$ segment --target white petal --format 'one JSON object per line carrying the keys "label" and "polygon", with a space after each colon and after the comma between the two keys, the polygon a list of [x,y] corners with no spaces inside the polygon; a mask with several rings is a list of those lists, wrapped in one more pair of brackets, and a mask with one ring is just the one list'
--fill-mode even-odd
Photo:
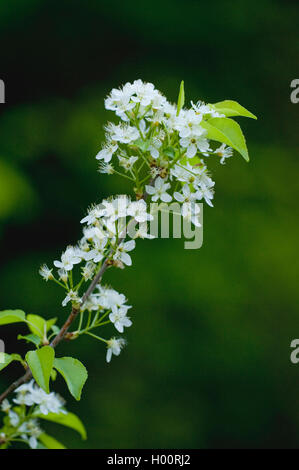
{"label": "white petal", "polygon": [[151,195],[155,193],[155,189],[151,186],[147,185],[145,186],[146,192],[150,195]]}
{"label": "white petal", "polygon": [[211,201],[211,200],[206,197],[204,198],[206,202],[210,207],[214,207],[212,202]]}
{"label": "white petal", "polygon": [[164,192],[161,196],[161,200],[166,203],[170,202],[172,199],[172,198],[169,194],[165,193]]}
{"label": "white petal", "polygon": [[123,319],[123,322],[124,326],[129,327],[132,325],[132,321],[128,318],[127,317]]}
{"label": "white petal", "polygon": [[174,192],[174,198],[179,202],[183,202],[185,199],[183,195],[182,194],[178,192]]}
{"label": "white petal", "polygon": [[103,150],[102,150],[99,152],[98,153],[95,158],[98,160],[104,159],[105,153],[104,155]]}
{"label": "white petal", "polygon": [[111,360],[112,355],[112,351],[111,348],[108,348],[107,350],[106,357],[106,361],[109,363]]}
{"label": "white petal", "polygon": [[132,261],[130,255],[127,253],[121,253],[120,260],[125,264],[128,266],[131,266],[132,265]]}
{"label": "white petal", "polygon": [[181,129],[179,134],[181,138],[185,138],[188,137],[191,133],[190,129],[187,127],[185,127]]}
{"label": "white petal", "polygon": [[136,244],[135,240],[131,240],[129,241],[124,243],[123,247],[125,251],[131,251],[135,248]]}
{"label": "white petal", "polygon": [[163,185],[163,180],[160,176],[158,177],[157,178],[155,182],[155,188],[157,189],[161,189]]}
{"label": "white petal", "polygon": [[125,332],[124,331],[124,328],[122,324],[118,322],[117,321],[114,325],[118,332],[119,331],[121,333]]}
{"label": "white petal", "polygon": [[188,138],[183,138],[181,139],[180,140],[180,144],[183,148],[187,148],[188,147],[190,143],[190,139]]}
{"label": "white petal", "polygon": [[188,148],[186,154],[188,158],[192,158],[196,155],[197,149],[195,144],[191,144]]}

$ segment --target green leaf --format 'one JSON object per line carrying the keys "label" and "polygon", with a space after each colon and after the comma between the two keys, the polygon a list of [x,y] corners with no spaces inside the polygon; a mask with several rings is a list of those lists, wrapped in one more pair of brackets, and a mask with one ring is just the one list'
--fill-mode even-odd
{"label": "green leaf", "polygon": [[257,119],[257,117],[245,108],[235,101],[229,100],[225,100],[211,105],[216,109],[216,111],[228,117],[235,116],[242,116]]}
{"label": "green leaf", "polygon": [[185,101],[184,85],[184,81],[181,81],[179,93],[177,105],[177,116],[178,116],[180,112],[184,105]]}
{"label": "green leaf", "polygon": [[14,360],[12,356],[8,354],[1,352],[0,355],[0,371],[4,369],[6,367]]}
{"label": "green leaf", "polygon": [[60,332],[60,328],[56,325],[53,325],[51,328],[52,332],[56,335]]}
{"label": "green leaf", "polygon": [[1,312],[0,313],[0,325],[2,325],[20,322],[24,322],[25,320],[25,313],[21,310],[6,310]]}
{"label": "green leaf", "polygon": [[1,352],[0,355],[0,371],[2,370],[9,365],[12,361],[16,361],[23,362],[23,360],[21,356],[17,354],[8,354]]}
{"label": "green leaf", "polygon": [[46,448],[51,449],[66,449],[66,447],[54,438],[51,436],[45,433],[41,433],[38,438]]}
{"label": "green leaf", "polygon": [[11,358],[12,356],[13,360],[18,361],[22,363],[24,363],[24,361],[20,355],[15,353],[13,353],[12,355],[11,353]]}
{"label": "green leaf", "polygon": [[24,335],[19,334],[17,338],[18,339],[23,339],[34,344],[35,346],[39,346],[41,342],[41,341],[40,337],[34,334],[31,334],[23,336]]}
{"label": "green leaf", "polygon": [[38,418],[57,423],[73,429],[77,431],[85,441],[86,437],[87,439],[86,431],[82,422],[81,421],[75,414],[69,412],[65,414],[63,413],[56,414],[54,413],[48,413],[48,415],[45,415],[41,414],[37,415]]}
{"label": "green leaf", "polygon": [[56,322],[57,318],[54,318],[46,321],[45,319],[40,316],[31,314],[28,314],[26,318],[28,322],[28,326],[31,332],[36,335],[43,339],[45,335],[45,334]]}
{"label": "green leaf", "polygon": [[241,129],[238,123],[231,119],[227,118],[212,118],[207,121],[202,121],[201,124],[207,131],[206,137],[209,139],[218,141],[224,143],[238,151],[242,155],[246,161],[249,161],[249,157],[247,148],[245,138]]}
{"label": "green leaf", "polygon": [[26,360],[31,370],[33,376],[36,381],[41,388],[47,393],[49,393],[49,380],[53,365],[55,353],[54,354],[54,349],[49,346],[45,346],[35,351],[29,351],[26,355]]}
{"label": "green leaf", "polygon": [[87,371],[84,365],[78,360],[71,357],[65,357],[61,358],[56,358],[54,361],[54,366],[60,373],[64,378],[66,382],[70,392],[76,400],[80,400],[81,396],[82,389],[87,379],[88,375]]}
{"label": "green leaf", "polygon": [[46,324],[47,332],[51,329],[52,329],[56,322],[57,321],[57,317],[50,319],[46,321]]}

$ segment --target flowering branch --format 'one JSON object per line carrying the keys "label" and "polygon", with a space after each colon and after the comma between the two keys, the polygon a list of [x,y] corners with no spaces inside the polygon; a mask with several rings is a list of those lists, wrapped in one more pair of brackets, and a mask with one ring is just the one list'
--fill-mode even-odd
{"label": "flowering branch", "polygon": [[[3,427],[0,431],[0,447],[6,448],[12,441],[22,441],[33,447],[61,448],[61,444],[41,431],[36,418],[45,415],[49,419],[74,428],[84,436],[82,424],[77,417],[64,409],[55,394],[49,390],[50,379],[55,382],[57,372],[62,375],[73,397],[79,401],[87,375],[86,367],[77,359],[70,357],[57,357],[54,350],[63,339],[74,340],[85,334],[105,344],[107,348],[106,361],[110,362],[113,355],[118,356],[126,342],[122,337],[106,339],[90,331],[112,324],[119,334],[132,325],[132,321],[127,315],[130,307],[124,294],[102,284],[102,278],[108,267],[124,268],[133,264],[129,253],[135,248],[137,238],[155,238],[148,230],[148,223],[154,220],[155,204],[176,202],[178,209],[176,213],[193,226],[200,227],[200,209],[197,202],[203,200],[211,207],[214,196],[214,183],[208,171],[205,159],[219,157],[221,165],[232,155],[234,149],[249,160],[245,139],[239,125],[230,117],[239,116],[256,117],[236,102],[228,100],[213,104],[193,103],[190,109],[184,108],[184,86],[182,81],[177,104],[172,104],[151,84],[137,80],[112,91],[105,101],[106,109],[114,111],[120,120],[119,124],[109,123],[105,126],[106,140],[96,159],[100,161],[99,172],[105,174],[116,174],[131,182],[135,198],[125,195],[111,197],[90,207],[87,214],[80,222],[84,224],[83,236],[76,246],[68,246],[59,259],[54,261],[57,274],[45,265],[41,266],[40,273],[45,280],[57,283],[67,293],[61,304],[64,308],[70,301],[72,307],[71,312],[62,327],[57,327],[57,318],[45,319],[38,315],[27,315],[21,310],[6,310],[0,313],[0,325],[25,321],[31,334],[17,337],[34,345],[35,349],[27,352],[25,359],[17,354],[0,354],[0,371],[13,361],[19,361],[26,369],[25,374],[12,384],[0,396],[1,409],[6,415]],[[6,397],[15,390],[17,397],[12,400],[19,406],[12,407]],[[78,320],[77,330],[69,332],[70,327]],[[33,410],[27,412],[27,406],[32,406]],[[220,146],[215,147],[214,141],[220,142]],[[162,213],[165,209],[160,204],[159,209]],[[80,273],[76,267],[82,263]],[[86,290],[82,287],[90,281]]]}

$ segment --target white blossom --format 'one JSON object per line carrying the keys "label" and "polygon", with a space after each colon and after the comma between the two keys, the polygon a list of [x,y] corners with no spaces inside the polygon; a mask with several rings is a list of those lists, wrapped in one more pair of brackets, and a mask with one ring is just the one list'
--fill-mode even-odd
{"label": "white blossom", "polygon": [[11,404],[9,403],[8,399],[4,399],[2,403],[1,404],[1,410],[6,413],[8,413],[11,408]]}
{"label": "white blossom", "polygon": [[147,213],[147,207],[146,203],[143,199],[139,199],[141,200],[131,202],[131,203],[128,207],[128,215],[133,217],[137,222],[142,223],[153,219],[152,215]]}
{"label": "white blossom", "polygon": [[84,236],[82,240],[80,241],[84,244],[88,241],[90,242],[95,240],[97,239],[101,240],[101,239],[105,238],[105,233],[97,226],[91,226],[93,227],[87,226],[89,227],[84,227],[83,232]]}
{"label": "white blossom", "polygon": [[110,141],[105,144],[100,152],[96,155],[96,159],[99,160],[104,160],[105,163],[109,163],[112,158],[113,154],[115,153],[118,148],[118,145]]}
{"label": "white blossom", "polygon": [[110,321],[114,324],[115,328],[121,333],[123,333],[124,329],[124,327],[129,327],[132,325],[132,321],[126,316],[127,312],[127,308],[123,307],[121,307],[115,312],[110,313],[109,317]]}
{"label": "white blossom", "polygon": [[94,249],[90,252],[92,255],[92,257],[88,256],[93,260],[94,263],[98,263],[99,262],[104,258],[105,250],[107,243],[107,238],[104,238],[100,239],[96,238],[93,240],[94,244]]}
{"label": "white blossom", "polygon": [[165,183],[163,179],[161,177],[157,177],[155,181],[155,185],[153,186],[146,185],[145,188],[148,194],[152,196],[151,199],[155,202],[159,200],[160,198],[163,202],[167,203],[171,201],[172,200],[172,196],[167,193],[167,191],[170,187],[170,183]]}
{"label": "white blossom", "polygon": [[132,261],[130,255],[127,253],[131,251],[135,248],[135,240],[131,240],[129,241],[120,243],[117,247],[113,256],[113,260],[118,260],[125,264],[125,265],[130,266],[132,265]]}
{"label": "white blossom", "polygon": [[63,403],[60,397],[53,392],[48,394],[38,387],[34,387],[31,393],[31,397],[33,401],[38,406],[40,414],[47,415],[50,413],[54,413],[56,414],[63,413],[67,413],[63,408]]}
{"label": "white blossom", "polygon": [[53,279],[52,269],[49,269],[47,265],[45,264],[44,264],[40,267],[39,274],[47,281]]}
{"label": "white blossom", "polygon": [[208,155],[208,151],[210,150],[209,142],[205,137],[204,139],[205,132],[204,128],[203,130],[202,128],[202,134],[198,136],[195,136],[191,135],[187,137],[183,138],[180,139],[180,143],[183,148],[187,148],[186,156],[189,158],[193,158],[196,154],[198,150],[199,151],[205,155]]}
{"label": "white blossom", "polygon": [[90,261],[86,263],[86,264],[82,269],[82,276],[83,276],[85,281],[92,279],[93,276],[95,272],[96,266],[97,265]]}
{"label": "white blossom", "polygon": [[109,174],[110,175],[114,173],[114,168],[112,164],[111,163],[101,162],[99,163],[98,169],[99,173],[105,174]]}
{"label": "white blossom", "polygon": [[146,222],[144,222],[140,224],[138,229],[135,234],[135,238],[148,239],[153,239],[156,237],[148,232],[148,227]]}
{"label": "white blossom", "polygon": [[206,184],[202,184],[200,188],[197,191],[197,199],[200,200],[203,198],[204,198],[206,202],[209,206],[213,207],[213,205],[211,201],[213,198],[213,190],[205,185]]}
{"label": "white blossom", "polygon": [[192,222],[195,226],[200,227],[201,225],[199,221],[200,208],[199,205],[193,202],[184,202],[182,205],[181,213],[183,218],[184,218]]}
{"label": "white blossom", "polygon": [[93,205],[88,211],[88,212],[87,216],[82,219],[81,218],[81,223],[87,223],[87,225],[91,225],[96,223],[104,214],[104,209],[102,205]]}
{"label": "white blossom", "polygon": [[176,165],[171,169],[170,173],[171,179],[176,179],[176,180],[190,184],[193,184],[193,186],[197,186],[201,184],[202,179],[206,173],[207,168],[204,165],[200,166],[192,166],[188,161],[186,165]]}
{"label": "white blossom", "polygon": [[120,89],[112,89],[110,95],[106,98],[105,103],[105,108],[109,110],[115,111],[117,116],[126,121],[128,120],[126,113],[132,110],[135,106],[135,102],[131,102],[131,97],[134,91],[133,84],[127,83]]}
{"label": "white blossom", "polygon": [[225,163],[225,159],[231,157],[233,154],[233,150],[231,147],[227,146],[224,144],[221,145],[221,146],[214,151],[214,153],[220,157],[220,163],[223,164]]}
{"label": "white blossom", "polygon": [[144,107],[148,106],[155,100],[158,107],[162,105],[163,99],[160,93],[155,88],[152,83],[147,83],[143,82],[139,79],[134,81],[133,84],[134,94],[131,98],[133,102],[138,103]]}
{"label": "white blossom", "polygon": [[26,383],[18,387],[15,391],[16,395],[17,394],[16,398],[13,399],[14,403],[21,405],[25,404],[26,406],[30,406],[34,404],[34,402],[31,395],[34,389],[33,388],[33,381],[28,382],[30,383]]}
{"label": "white blossom", "polygon": [[23,423],[18,429],[19,432],[22,433],[21,438],[25,440],[32,449],[36,449],[38,444],[38,440],[36,439],[41,435],[42,431],[39,427],[36,419],[31,419],[26,422]]}
{"label": "white blossom", "polygon": [[20,421],[19,415],[13,411],[11,410],[9,410],[8,415],[10,423],[13,427],[17,427]]}
{"label": "white blossom", "polygon": [[117,313],[121,309],[126,309],[126,312],[131,306],[124,305],[127,300],[124,294],[119,293],[115,290],[111,288],[99,285],[97,287],[99,292],[98,295],[98,299],[99,305],[108,310],[112,310],[113,313]]}
{"label": "white blossom", "polygon": [[66,306],[68,302],[70,302],[78,304],[81,302],[81,298],[78,296],[78,292],[71,290],[70,290],[63,301],[62,302],[62,306]]}
{"label": "white blossom", "polygon": [[[133,142],[139,138],[139,132],[137,128],[129,125],[130,124],[123,123],[116,125],[112,123],[110,123],[106,126],[106,130],[109,135],[111,140],[126,144]],[[112,154],[111,157],[108,161],[112,158]]]}
{"label": "white blossom", "polygon": [[154,159],[158,159],[160,154],[159,151],[160,147],[161,149],[162,144],[161,140],[157,138],[155,138],[150,146],[148,150],[150,151],[151,155]]}
{"label": "white blossom", "polygon": [[182,138],[186,138],[192,135],[195,136],[201,136],[203,133],[203,129],[201,125],[202,118],[202,114],[198,114],[192,109],[188,110],[181,110],[180,114],[177,118],[175,127],[179,132],[179,136]]}
{"label": "white blossom", "polygon": [[61,257],[61,261],[54,261],[54,265],[58,268],[62,268],[66,271],[68,271],[72,270],[74,265],[80,263],[82,258],[78,256],[78,250],[74,250],[76,249],[70,245],[62,255]]}
{"label": "white blossom", "polygon": [[58,270],[59,279],[66,283],[67,283],[68,277],[68,272],[64,269],[62,268]]}
{"label": "white blossom", "polygon": [[102,202],[104,209],[103,214],[104,212],[105,217],[111,218],[110,219],[110,221],[113,222],[120,218],[123,218],[127,216],[128,214],[127,215],[128,208],[130,204],[130,198],[126,195],[120,195],[113,199],[109,200],[105,200]]}
{"label": "white blossom", "polygon": [[177,192],[174,192],[174,197],[178,202],[183,203],[188,202],[192,202],[196,200],[196,194],[195,192],[191,192],[190,188],[188,184],[184,184],[183,188],[181,193]]}
{"label": "white blossom", "polygon": [[111,361],[112,355],[116,355],[117,356],[120,354],[121,350],[125,345],[126,343],[124,339],[122,338],[118,338],[118,339],[114,337],[107,341],[107,348],[106,361],[109,363]]}
{"label": "white blossom", "polygon": [[118,156],[120,166],[122,166],[125,170],[126,171],[132,170],[133,167],[136,161],[138,161],[138,157],[132,156],[128,158],[122,156]]}

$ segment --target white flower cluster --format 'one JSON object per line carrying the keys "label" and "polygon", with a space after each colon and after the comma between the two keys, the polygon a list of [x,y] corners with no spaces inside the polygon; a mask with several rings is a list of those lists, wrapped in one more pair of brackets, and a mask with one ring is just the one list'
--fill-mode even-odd
{"label": "white flower cluster", "polygon": [[35,384],[33,380],[28,383],[22,385],[16,389],[17,396],[13,399],[14,403],[20,405],[24,405],[28,406],[37,405],[36,414],[40,413],[44,415],[51,413],[67,413],[63,408],[64,401],[58,395],[53,392],[48,394]]}
{"label": "white flower cluster", "polygon": [[[83,236],[76,247],[68,246],[61,256],[61,260],[55,260],[54,265],[58,270],[58,275],[60,280],[66,283],[69,277],[69,273],[73,270],[74,266],[83,262],[82,274],[85,280],[92,279],[98,265],[110,252],[113,263],[120,267],[131,266],[132,262],[129,252],[135,248],[135,240],[124,241],[124,237],[126,226],[126,218],[128,217],[134,220],[139,226],[139,230],[135,231],[137,236],[150,238],[145,228],[146,222],[154,218],[147,211],[147,206],[144,200],[131,201],[129,197],[125,195],[121,195],[109,199],[103,200],[100,204],[92,206],[89,210],[87,216],[82,219],[81,223],[86,224],[83,229]],[[63,307],[70,301],[80,303],[80,299],[75,291],[70,290],[63,302]],[[53,279],[53,270],[44,265],[40,269],[41,276],[46,280]]]}
{"label": "white flower cluster", "polygon": [[167,103],[166,99],[159,91],[155,89],[154,85],[150,83],[144,83],[140,79],[133,82],[135,83],[127,83],[120,89],[113,89],[109,97],[105,101],[105,105],[106,109],[114,111],[123,121],[129,121],[128,112],[132,112],[136,108],[138,109],[136,117],[140,118],[145,116],[149,117],[153,117],[154,113],[164,108]]}
{"label": "white flower cluster", "polygon": [[[1,405],[1,411],[7,414],[8,421],[6,433],[2,433],[1,438],[3,441],[8,440],[14,440],[19,438],[28,444],[31,448],[36,449],[38,445],[38,438],[42,432],[37,417],[40,415],[47,415],[51,413],[59,414],[68,412],[63,408],[64,402],[59,396],[52,392],[47,394],[32,381],[22,385],[15,390],[16,396],[13,401],[18,407],[13,406],[6,398]],[[26,407],[31,407],[29,412],[26,414]]]}
{"label": "white flower cluster", "polygon": [[115,290],[109,287],[106,287],[101,285],[97,285],[96,289],[90,296],[84,307],[85,308],[90,311],[97,311],[101,312],[108,311],[109,315],[109,320],[113,323],[115,327],[118,332],[123,333],[124,331],[124,327],[130,327],[132,324],[131,320],[127,317],[127,313],[131,306],[125,304],[127,300],[124,294],[119,293]]}
{"label": "white flower cluster", "polygon": [[[106,133],[106,140],[101,151],[97,154],[96,159],[104,161],[100,166],[100,171],[108,174],[118,173],[114,165],[118,162],[119,166],[129,173],[138,186],[141,166],[144,176],[141,180],[146,182],[146,169],[148,174],[148,179],[155,179],[154,186],[148,184],[144,187],[153,202],[160,200],[167,203],[171,201],[178,181],[182,189],[188,183],[193,202],[204,199],[211,207],[214,191],[214,183],[208,174],[204,158],[212,155],[220,157],[220,162],[224,163],[226,158],[232,156],[232,149],[223,145],[216,149],[212,149],[209,141],[206,137],[206,129],[202,124],[207,119],[214,117],[224,117],[211,106],[200,101],[189,109],[181,109],[178,114],[177,106],[172,104],[150,83],[145,83],[140,80],[136,80],[132,83],[126,83],[121,89],[113,89],[105,101],[106,109],[114,111],[122,122],[115,124],[110,123],[105,127]],[[186,213],[186,200],[185,205],[182,209],[182,216]],[[114,155],[118,158],[112,164],[112,159]],[[143,192],[144,188],[139,186],[138,191]],[[185,199],[186,191],[180,194]],[[144,163],[148,164],[148,168],[144,168]]]}

